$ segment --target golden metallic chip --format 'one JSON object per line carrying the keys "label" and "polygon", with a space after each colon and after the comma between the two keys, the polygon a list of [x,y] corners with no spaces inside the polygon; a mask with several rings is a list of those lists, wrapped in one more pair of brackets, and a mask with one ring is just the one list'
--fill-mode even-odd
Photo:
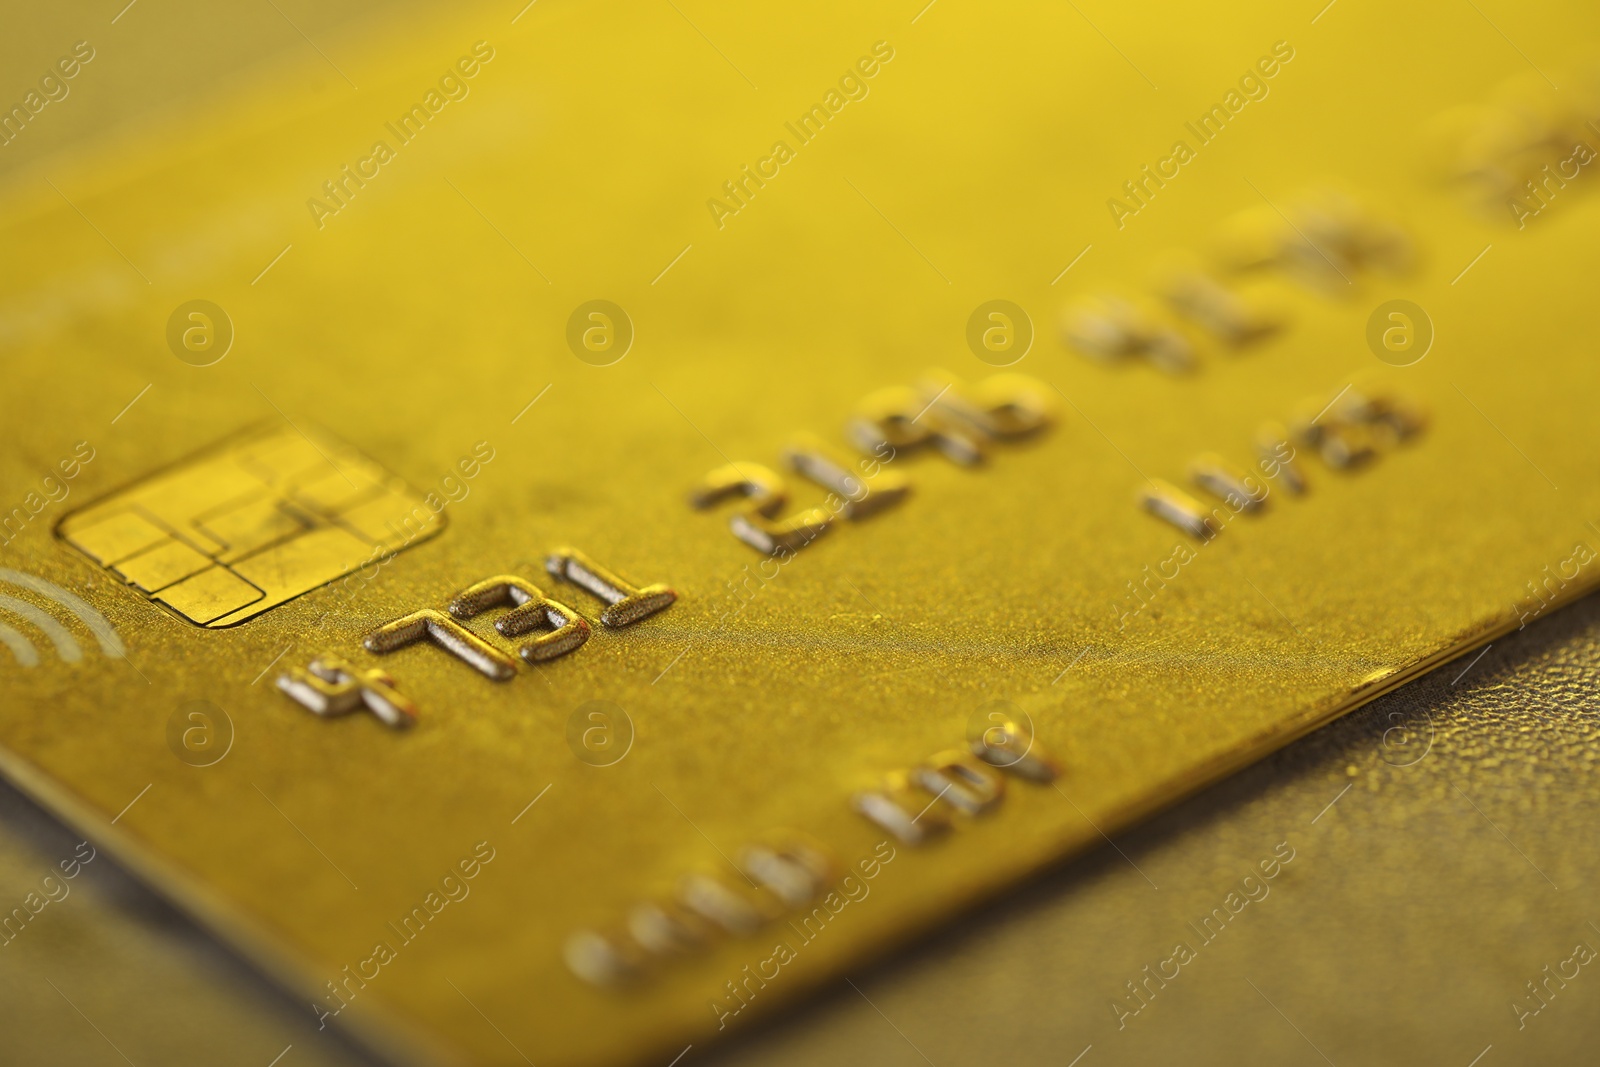
{"label": "golden metallic chip", "polygon": [[56,529],[59,536],[147,596],[195,624],[213,628],[237,625],[300,595],[437,534],[446,522],[423,496],[348,445],[315,428],[307,434],[292,426],[251,432],[68,515]]}

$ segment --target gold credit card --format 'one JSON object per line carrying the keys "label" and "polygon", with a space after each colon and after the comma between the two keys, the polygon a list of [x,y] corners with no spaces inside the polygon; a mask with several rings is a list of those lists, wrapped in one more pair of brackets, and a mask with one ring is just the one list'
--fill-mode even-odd
{"label": "gold credit card", "polygon": [[[1586,183],[1600,140],[1600,83],[1577,50],[1597,17],[1558,6],[1521,51],[1472,10],[1282,12],[1250,4],[1227,21],[1173,6],[1161,19],[1035,4],[1003,12],[836,4],[778,17],[726,8],[498,7],[343,45],[259,78],[202,114],[14,174],[5,192],[3,529],[4,771],[298,991],[314,1019],[418,1062],[605,1063],[667,1058],[733,1030],[997,888],[1161,807],[1418,674],[1593,588],[1600,502],[1589,411],[1599,378],[1585,328],[1599,219]],[[55,113],[22,101],[15,142]],[[1379,38],[1409,60],[1379,71],[1366,61]]]}

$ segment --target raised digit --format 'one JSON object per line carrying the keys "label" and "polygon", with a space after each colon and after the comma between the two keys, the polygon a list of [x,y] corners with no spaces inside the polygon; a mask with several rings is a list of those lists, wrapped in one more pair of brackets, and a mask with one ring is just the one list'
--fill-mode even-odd
{"label": "raised digit", "polygon": [[788,500],[787,489],[783,479],[766,467],[748,462],[741,462],[710,471],[690,497],[691,506],[701,509],[709,508],[731,496],[744,496],[752,501],[752,508],[731,517],[729,525],[735,536],[747,544],[769,555],[784,551],[798,551],[831,527],[832,517],[824,508],[809,508],[788,519],[779,520],[775,517]]}
{"label": "raised digit", "polygon": [[392,676],[378,669],[359,669],[340,657],[324,654],[313,659],[307,668],[289,668],[276,678],[277,688],[312,712],[327,717],[343,715],[361,708],[369,710],[387,725],[397,728],[409,726],[415,721],[417,710],[414,704],[397,690]]}
{"label": "raised digit", "polygon": [[519,655],[529,663],[545,662],[576,650],[588,640],[591,631],[587,622],[573,610],[548,598],[532,583],[514,575],[499,575],[477,583],[459,593],[449,605],[449,611],[456,619],[469,619],[497,606],[513,605],[513,609],[496,621],[494,627],[502,636],[515,637],[537,629],[547,628],[554,631],[522,643],[518,649]]}
{"label": "raised digit", "polygon": [[850,460],[841,456],[813,435],[800,435],[784,452],[784,459],[793,470],[840,497],[844,502],[841,513],[848,519],[857,520],[901,502],[910,492],[910,479],[898,472],[879,471],[874,477],[852,473]]}
{"label": "raised digit", "polygon": [[574,548],[562,547],[550,554],[545,561],[546,570],[555,578],[575,585],[608,604],[599,617],[602,624],[614,628],[624,627],[665,609],[676,601],[675,591],[663,584],[655,583],[642,588],[636,587]]}
{"label": "raised digit", "polygon": [[364,639],[364,647],[377,654],[386,654],[420,641],[426,641],[438,646],[497,682],[508,680],[517,673],[514,660],[466,629],[446,615],[434,609],[423,609],[381,626]]}

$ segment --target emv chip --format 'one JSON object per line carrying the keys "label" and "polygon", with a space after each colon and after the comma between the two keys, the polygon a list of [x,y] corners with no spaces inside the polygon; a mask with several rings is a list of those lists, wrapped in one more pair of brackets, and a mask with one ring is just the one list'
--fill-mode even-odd
{"label": "emv chip", "polygon": [[229,627],[259,615],[299,595],[438,533],[445,519],[424,503],[423,497],[368,458],[321,430],[289,427],[250,432],[63,518],[58,535],[132,586],[198,626]]}

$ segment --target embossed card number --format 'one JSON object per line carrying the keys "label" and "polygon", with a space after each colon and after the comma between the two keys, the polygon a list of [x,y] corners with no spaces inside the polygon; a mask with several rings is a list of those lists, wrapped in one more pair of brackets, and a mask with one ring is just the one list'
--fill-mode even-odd
{"label": "embossed card number", "polygon": [[780,519],[789,497],[786,479],[764,465],[742,460],[710,471],[688,497],[692,507],[705,510],[733,497],[744,497],[750,504],[731,518],[728,525],[737,539],[763,553],[782,556],[798,551],[831,529],[838,517],[855,522],[903,502],[912,490],[908,476],[883,469],[902,452],[930,448],[963,467],[984,463],[992,441],[1025,437],[1046,428],[1053,420],[1054,403],[1042,381],[1016,373],[997,374],[971,387],[946,371],[930,371],[916,388],[891,387],[867,396],[845,428],[848,439],[867,457],[855,463],[813,435],[799,435],[783,452],[784,463],[794,472],[829,491],[824,503]]}
{"label": "embossed card number", "polygon": [[[546,596],[534,583],[515,575],[496,575],[471,585],[451,598],[446,611],[426,607],[381,625],[362,641],[368,651],[382,655],[419,643],[438,647],[495,681],[508,681],[518,672],[515,659],[461,623],[503,606],[511,608],[493,624],[500,636],[515,637],[540,632],[519,644],[517,654],[528,664],[541,664],[578,650],[591,636],[593,628],[576,610]],[[306,668],[289,668],[276,679],[278,689],[319,716],[340,715],[364,706],[390,727],[405,727],[416,721],[416,705],[397,691],[394,680],[385,672],[359,669],[336,656],[321,655]],[[599,616],[603,626],[614,629],[629,626],[669,607],[676,599],[676,591],[659,583],[639,588],[573,548],[560,548],[545,560],[546,569],[553,577],[582,589],[607,604]]]}

